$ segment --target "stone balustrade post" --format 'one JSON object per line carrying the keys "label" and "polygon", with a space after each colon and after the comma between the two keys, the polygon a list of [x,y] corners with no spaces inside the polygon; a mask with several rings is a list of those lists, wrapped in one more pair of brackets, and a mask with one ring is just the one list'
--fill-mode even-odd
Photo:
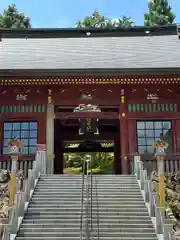
{"label": "stone balustrade post", "polygon": [[136,163],[137,169],[136,174],[137,180],[140,180],[141,176],[141,170],[143,170],[143,165],[141,161],[137,161]]}
{"label": "stone balustrade post", "polygon": [[2,240],[10,240],[11,239],[10,236],[10,232],[9,225],[7,224],[2,224],[0,227],[0,233],[1,235],[3,231],[3,233]]}
{"label": "stone balustrade post", "polygon": [[156,206],[155,210],[156,222],[156,230],[157,234],[163,234],[164,230],[163,232],[163,227],[164,223],[162,214],[161,213],[161,208],[157,206]]}
{"label": "stone balustrade post", "polygon": [[139,155],[135,155],[133,159],[133,175],[134,173],[137,177],[138,162],[140,161],[140,156]]}
{"label": "stone balustrade post", "polygon": [[18,213],[19,217],[23,217],[24,215],[25,201],[25,194],[26,193],[22,192],[18,195],[20,195],[20,199],[18,209]]}
{"label": "stone balustrade post", "polygon": [[25,201],[28,202],[29,202],[31,195],[31,190],[33,190],[35,186],[35,170],[29,169],[28,172],[28,178],[25,185]]}
{"label": "stone balustrade post", "polygon": [[140,172],[140,186],[141,190],[144,190],[144,170],[141,169]]}
{"label": "stone balustrade post", "polygon": [[147,175],[147,170],[144,170],[144,188],[145,198],[145,202],[149,202],[150,200],[150,194],[149,183]]}
{"label": "stone balustrade post", "polygon": [[155,217],[156,216],[156,212],[155,207],[156,209],[156,203],[154,197],[154,195],[151,191],[150,198],[150,215],[151,217]]}
{"label": "stone balustrade post", "polygon": [[17,209],[18,207],[16,203],[14,207],[12,208],[14,209],[9,210],[11,211],[10,218],[10,232],[11,234],[15,234],[17,233],[18,225],[18,213]]}

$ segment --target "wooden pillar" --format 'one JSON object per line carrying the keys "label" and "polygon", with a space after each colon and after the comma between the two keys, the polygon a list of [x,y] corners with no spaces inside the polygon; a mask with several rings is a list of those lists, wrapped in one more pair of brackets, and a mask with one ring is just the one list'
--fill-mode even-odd
{"label": "wooden pillar", "polygon": [[46,127],[46,137],[47,155],[48,159],[47,166],[47,173],[52,174],[53,174],[54,170],[54,114],[54,105],[50,103],[48,103],[47,106]]}
{"label": "wooden pillar", "polygon": [[122,174],[126,174],[130,173],[130,168],[128,158],[128,129],[127,112],[127,108],[125,94],[125,90],[123,89],[121,89],[120,110],[119,108],[120,118],[120,137],[121,155],[121,162]]}
{"label": "wooden pillar", "polygon": [[120,148],[120,143],[119,139],[117,140],[115,140],[114,143],[114,166],[115,172],[116,174],[120,174],[122,173],[121,164],[120,157],[121,153]]}
{"label": "wooden pillar", "polygon": [[44,115],[39,118],[38,119],[38,144],[45,144],[46,142],[46,114],[42,114]]}

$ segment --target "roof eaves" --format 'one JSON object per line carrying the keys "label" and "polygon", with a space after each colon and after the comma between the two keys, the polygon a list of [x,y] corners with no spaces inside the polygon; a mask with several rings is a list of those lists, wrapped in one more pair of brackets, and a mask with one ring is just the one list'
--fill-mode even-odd
{"label": "roof eaves", "polygon": [[34,77],[65,76],[113,76],[150,76],[154,75],[159,76],[171,76],[180,75],[180,67],[178,68],[139,68],[133,69],[135,68],[121,69],[13,69],[15,70],[9,69],[0,69],[0,78],[9,77],[11,78],[16,77]]}

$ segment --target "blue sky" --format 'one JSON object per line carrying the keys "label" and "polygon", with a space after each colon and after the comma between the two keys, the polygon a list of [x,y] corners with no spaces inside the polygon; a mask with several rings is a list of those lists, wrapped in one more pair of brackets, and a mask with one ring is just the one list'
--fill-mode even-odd
{"label": "blue sky", "polygon": [[[93,0],[89,1],[79,0],[0,0],[0,12],[2,12],[8,5],[13,3],[17,5],[18,10],[25,13],[25,15],[30,17],[33,27],[74,27],[77,20],[82,19],[86,16],[91,14],[94,9],[98,9],[102,14],[110,18],[117,18],[123,15],[129,16],[135,21],[137,25],[143,25],[143,15],[147,10],[147,0]],[[170,3],[176,16],[176,22],[180,24],[180,0],[169,0],[169,4]]]}

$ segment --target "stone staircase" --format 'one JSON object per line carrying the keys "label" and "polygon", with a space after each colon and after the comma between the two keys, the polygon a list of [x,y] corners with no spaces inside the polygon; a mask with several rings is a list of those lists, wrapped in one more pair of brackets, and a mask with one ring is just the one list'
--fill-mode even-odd
{"label": "stone staircase", "polygon": [[[93,226],[92,235],[98,240],[97,230],[99,224],[99,240],[110,240],[153,240],[157,239],[155,232],[136,179],[132,176],[118,175],[94,175],[92,197],[92,216]],[[82,183],[82,176],[78,175],[43,175],[38,183],[19,232],[15,240],[51,240],[55,239],[64,240],[80,240],[80,231]],[[97,184],[98,194],[98,204],[97,201],[94,180]],[[86,239],[83,233],[84,239]]]}
{"label": "stone staircase", "polygon": [[157,236],[143,199],[136,179],[134,176],[126,175],[100,175],[96,177],[97,181],[99,208],[100,219],[99,223],[100,227],[100,239],[129,240],[153,240],[157,239]]}

